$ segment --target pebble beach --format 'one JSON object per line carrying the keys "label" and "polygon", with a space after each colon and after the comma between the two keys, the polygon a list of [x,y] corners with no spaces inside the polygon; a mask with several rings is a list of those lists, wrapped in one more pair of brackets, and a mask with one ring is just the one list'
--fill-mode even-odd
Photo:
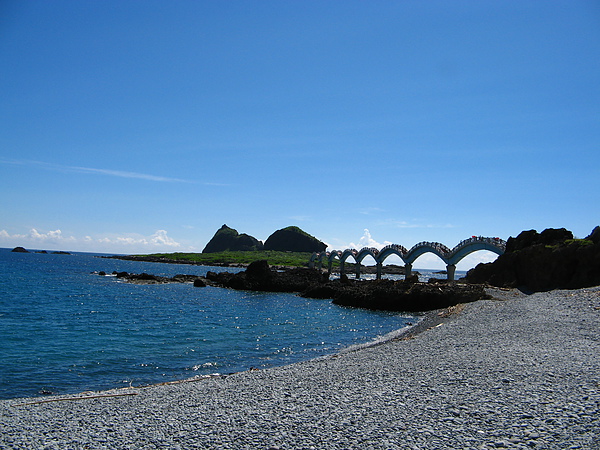
{"label": "pebble beach", "polygon": [[347,350],[327,357],[286,366],[172,384],[80,394],[80,396],[0,400],[0,449],[42,448],[47,449],[410,449],[600,449],[600,287],[567,291],[555,291],[526,295],[518,291],[491,290],[494,299],[465,304],[428,316],[409,333],[373,346]]}

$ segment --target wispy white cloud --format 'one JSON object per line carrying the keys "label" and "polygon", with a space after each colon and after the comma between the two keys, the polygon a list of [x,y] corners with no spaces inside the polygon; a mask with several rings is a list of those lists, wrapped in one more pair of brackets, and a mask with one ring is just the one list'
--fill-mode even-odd
{"label": "wispy white cloud", "polygon": [[169,236],[166,230],[158,230],[153,234],[149,236],[134,234],[113,235],[101,237],[94,237],[87,235],[83,237],[65,236],[60,229],[45,232],[41,232],[34,228],[23,234],[16,233],[10,234],[5,229],[0,230],[0,245],[12,247],[20,246],[38,249],[42,248],[81,251],[125,253],[130,252],[161,251],[169,251],[181,247],[181,244]]}
{"label": "wispy white cloud", "polygon": [[126,178],[139,179],[151,181],[164,182],[191,183],[196,183],[193,181],[168,177],[140,173],[134,172],[104,169],[70,166],[55,166],[59,169],[64,169],[82,173],[91,173],[110,176]]}
{"label": "wispy white cloud", "polygon": [[[159,182],[184,183],[190,183],[195,184],[197,181],[188,180],[177,178],[127,171],[76,166],[62,165],[40,161],[26,160],[16,160],[0,159],[0,164],[35,166],[48,170],[66,172],[86,173],[116,177],[145,180]],[[206,185],[221,186],[226,186],[225,184],[211,183],[202,183]]]}
{"label": "wispy white cloud", "polygon": [[0,230],[0,241],[13,240],[18,239],[28,241],[26,242],[37,244],[47,242],[72,242],[76,240],[73,236],[64,237],[60,229],[44,233],[40,233],[36,228],[31,228],[27,234],[10,234],[5,230]]}
{"label": "wispy white cloud", "polygon": [[392,242],[386,241],[380,243],[373,238],[369,230],[365,228],[364,231],[363,236],[359,239],[358,244],[352,243],[349,244],[349,248],[353,248],[360,249],[366,247],[370,247],[380,249],[387,245],[393,244]]}
{"label": "wispy white cloud", "polygon": [[167,236],[167,231],[163,230],[157,230],[151,237],[150,244],[155,245],[162,245],[172,247],[178,247],[181,245],[173,239]]}

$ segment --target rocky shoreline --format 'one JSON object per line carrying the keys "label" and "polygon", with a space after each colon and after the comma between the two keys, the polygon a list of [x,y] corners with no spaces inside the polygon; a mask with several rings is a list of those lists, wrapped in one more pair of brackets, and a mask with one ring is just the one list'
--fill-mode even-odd
{"label": "rocky shoreline", "polygon": [[[148,255],[112,255],[110,256],[100,256],[100,258],[109,259],[113,259],[143,262],[163,263],[174,264],[192,265],[205,266],[205,263],[194,261],[187,259],[179,259]],[[224,267],[239,268],[246,269],[251,263],[223,262],[213,262],[207,267]],[[405,275],[405,271],[403,266],[391,264],[383,266],[383,274]],[[361,274],[374,274],[378,271],[375,266],[367,266],[361,265],[360,270]],[[271,265],[272,270],[290,270],[298,267],[282,265]],[[355,270],[355,264],[346,263],[346,272],[351,272]],[[332,273],[339,273],[339,267],[332,267]],[[413,270],[412,273],[419,275],[419,272]],[[445,274],[445,271],[439,271],[438,274]]]}
{"label": "rocky shoreline", "polygon": [[50,403],[34,403],[30,400],[19,399],[0,401],[0,448],[136,448],[345,449],[459,449],[599,449],[600,435],[600,287],[568,291],[542,292],[527,296],[515,290],[490,291],[494,298],[457,306],[436,317],[441,322],[414,336],[403,336],[378,345],[292,365],[205,379],[199,381],[97,393],[80,400],[55,398]]}
{"label": "rocky shoreline", "polygon": [[[115,277],[137,284],[155,284],[175,282],[193,282],[195,287],[215,286],[243,290],[278,292],[293,292],[307,298],[332,299],[333,303],[343,306],[356,307],[377,310],[419,312],[434,310],[472,301],[488,298],[483,285],[440,282],[419,283],[416,276],[406,280],[395,281],[391,280],[352,280],[344,276],[336,280],[330,280],[328,275],[315,269],[297,268],[278,270],[271,267],[263,260],[250,264],[245,271],[236,273],[228,272],[208,272],[205,277],[193,275],[176,275],[172,277],[163,277],[144,273],[140,274],[130,274],[126,272],[114,272]],[[99,275],[107,275],[103,271]]]}

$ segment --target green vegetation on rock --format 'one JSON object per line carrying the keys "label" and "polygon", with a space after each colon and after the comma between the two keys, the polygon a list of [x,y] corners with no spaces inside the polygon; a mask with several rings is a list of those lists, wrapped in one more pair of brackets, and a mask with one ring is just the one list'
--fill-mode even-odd
{"label": "green vegetation on rock", "polygon": [[269,265],[276,265],[296,267],[307,267],[312,253],[304,252],[257,251],[224,251],[226,252],[204,253],[176,253],[158,254],[146,255],[149,256],[170,259],[174,261],[187,261],[205,265],[222,265],[249,264],[258,260],[267,260]]}
{"label": "green vegetation on rock", "polygon": [[552,250],[557,250],[567,246],[575,248],[576,247],[583,247],[594,246],[594,241],[587,239],[566,239],[563,243],[559,243],[551,245],[546,245],[545,247]]}

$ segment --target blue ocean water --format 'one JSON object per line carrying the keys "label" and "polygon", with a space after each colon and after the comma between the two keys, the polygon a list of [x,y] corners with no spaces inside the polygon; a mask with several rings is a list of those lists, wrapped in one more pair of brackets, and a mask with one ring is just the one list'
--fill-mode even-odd
{"label": "blue ocean water", "polygon": [[339,307],[326,300],[305,299],[292,294],[247,292],[212,287],[195,288],[190,284],[136,285],[91,273],[95,271],[122,271],[172,276],[179,273],[203,275],[209,270],[227,270],[222,268],[103,259],[91,254],[77,253],[69,255],[28,253],[13,253],[8,249],[0,249],[0,398],[35,396],[48,392],[64,394],[93,390],[158,383],[214,373],[226,373],[285,364],[333,353],[349,345],[365,343],[416,320],[410,315]]}

